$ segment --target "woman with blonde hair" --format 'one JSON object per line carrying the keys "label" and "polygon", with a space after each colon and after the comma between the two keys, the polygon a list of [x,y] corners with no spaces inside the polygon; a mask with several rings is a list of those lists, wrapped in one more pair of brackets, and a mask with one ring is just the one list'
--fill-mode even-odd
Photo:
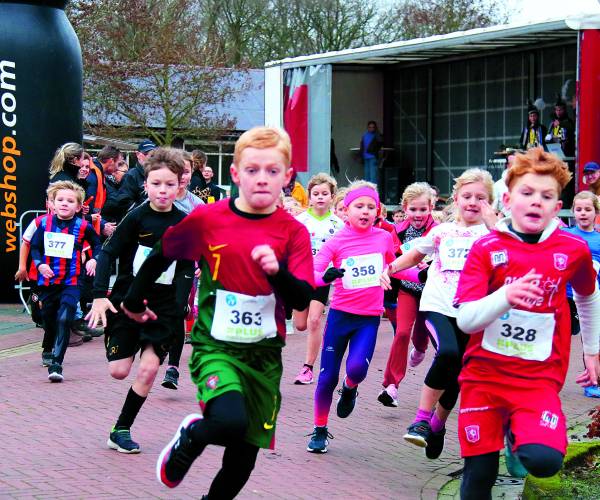
{"label": "woman with blonde hair", "polygon": [[71,181],[85,188],[78,176],[80,166],[81,162],[84,157],[84,147],[77,143],[70,142],[62,145],[56,150],[50,165],[49,174],[50,182],[53,182],[66,180]]}

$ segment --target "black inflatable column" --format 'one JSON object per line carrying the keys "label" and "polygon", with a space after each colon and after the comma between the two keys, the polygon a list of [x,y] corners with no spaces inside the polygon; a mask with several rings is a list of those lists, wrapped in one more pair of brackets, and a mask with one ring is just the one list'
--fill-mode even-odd
{"label": "black inflatable column", "polygon": [[[13,278],[18,266],[19,240],[19,222],[25,211],[44,208],[45,190],[48,184],[48,168],[55,149],[67,141],[82,142],[82,60],[78,39],[64,12],[67,1],[52,0],[40,1],[16,1],[8,2],[0,0],[0,153],[1,157],[0,186],[0,302],[12,302],[17,299]],[[25,225],[32,219],[26,216]]]}

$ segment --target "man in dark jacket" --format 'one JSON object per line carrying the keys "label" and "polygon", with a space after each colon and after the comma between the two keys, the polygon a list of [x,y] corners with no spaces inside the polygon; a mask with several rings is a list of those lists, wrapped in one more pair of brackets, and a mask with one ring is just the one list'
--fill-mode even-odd
{"label": "man in dark jacket", "polygon": [[155,143],[150,140],[146,139],[139,144],[136,154],[137,159],[137,163],[134,168],[130,168],[124,176],[117,194],[114,198],[107,199],[102,212],[103,217],[112,220],[120,221],[131,208],[140,205],[146,198],[144,187],[144,181],[145,179],[143,167],[147,155],[157,147]]}

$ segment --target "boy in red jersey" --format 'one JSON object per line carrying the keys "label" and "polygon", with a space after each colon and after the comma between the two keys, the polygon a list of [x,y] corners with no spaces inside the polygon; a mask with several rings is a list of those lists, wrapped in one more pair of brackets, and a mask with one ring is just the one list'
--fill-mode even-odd
{"label": "boy in red jersey", "polygon": [[511,211],[511,218],[503,219],[490,234],[481,238],[473,245],[461,275],[454,303],[459,307],[457,322],[462,331],[472,334],[464,356],[461,376],[461,406],[458,425],[461,450],[465,463],[461,492],[461,499],[489,499],[497,475],[500,449],[504,447],[503,436],[507,435],[507,466],[519,461],[526,471],[537,477],[550,477],[561,468],[567,444],[565,420],[558,395],[567,374],[571,337],[569,308],[566,297],[566,283],[571,282],[580,316],[586,370],[577,380],[583,387],[596,383],[600,372],[598,359],[600,320],[600,299],[589,249],[584,240],[560,230],[556,216],[562,204],[559,198],[562,190],[572,177],[565,163],[538,147],[516,157],[505,181],[510,191],[504,194],[504,203]]}
{"label": "boy in red jersey", "polygon": [[167,230],[140,270],[123,303],[123,308],[130,317],[139,321],[155,318],[155,313],[144,306],[144,297],[155,278],[174,259],[189,259],[201,262],[202,270],[198,295],[199,314],[191,335],[193,350],[190,360],[190,374],[198,389],[198,399],[204,415],[192,414],[183,420],[173,438],[159,456],[156,472],[159,481],[172,489],[181,482],[194,461],[210,443],[225,447],[222,467],[210,487],[208,499],[233,499],[246,483],[254,466],[259,448],[272,448],[281,398],[279,387],[282,371],[281,350],[285,343],[285,305],[301,311],[308,306],[313,292],[313,270],[310,240],[306,228],[283,210],[276,207],[282,188],[289,183],[292,172],[290,168],[291,145],[288,135],[282,130],[260,127],[245,132],[236,143],[231,175],[239,190],[239,196],[197,208],[179,224]]}

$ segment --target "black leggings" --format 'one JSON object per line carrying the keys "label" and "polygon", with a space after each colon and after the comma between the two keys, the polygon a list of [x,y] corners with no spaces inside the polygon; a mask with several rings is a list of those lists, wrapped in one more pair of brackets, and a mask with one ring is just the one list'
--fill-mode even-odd
{"label": "black leggings", "polygon": [[[461,485],[461,500],[486,500],[491,499],[491,492],[497,478],[499,462],[499,452],[494,452],[465,458],[465,463],[463,477]],[[529,444],[518,447],[515,453],[527,471],[536,477],[549,477],[557,473],[562,468],[563,455],[556,449],[541,444]]]}
{"label": "black leggings", "polygon": [[432,342],[436,350],[435,358],[425,378],[425,384],[432,389],[444,390],[439,402],[442,407],[449,411],[455,406],[459,392],[458,378],[462,365],[462,359],[469,337],[459,329],[456,323],[456,319],[434,312],[425,312],[426,327]]}
{"label": "black leggings", "polygon": [[237,391],[229,391],[209,401],[204,412],[204,418],[193,426],[193,442],[198,445],[200,454],[208,444],[225,446],[221,469],[212,482],[208,495],[204,498],[216,500],[224,500],[233,499],[241,490],[249,478],[255,464],[259,448],[244,441],[248,423],[247,411],[243,395]]}

